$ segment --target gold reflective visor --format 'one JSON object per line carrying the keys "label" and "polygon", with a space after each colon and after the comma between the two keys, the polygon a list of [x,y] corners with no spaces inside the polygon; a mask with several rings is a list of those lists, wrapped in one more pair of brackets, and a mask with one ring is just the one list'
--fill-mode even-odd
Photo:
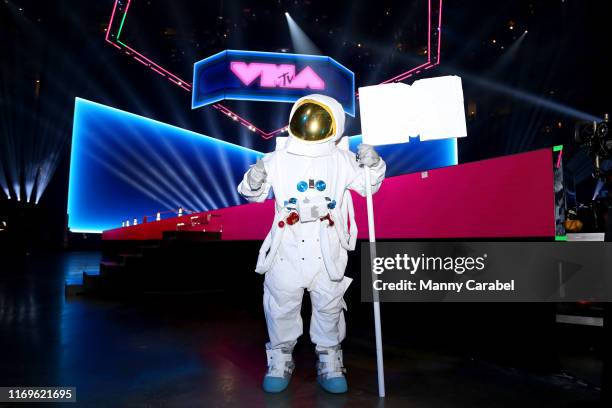
{"label": "gold reflective visor", "polygon": [[290,133],[295,137],[308,142],[319,142],[327,139],[334,135],[336,127],[334,117],[330,109],[326,106],[314,100],[306,99],[299,104],[292,117],[289,126]]}

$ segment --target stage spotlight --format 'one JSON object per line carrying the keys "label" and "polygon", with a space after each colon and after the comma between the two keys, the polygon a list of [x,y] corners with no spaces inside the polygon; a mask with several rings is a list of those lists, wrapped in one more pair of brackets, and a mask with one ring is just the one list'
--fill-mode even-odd
{"label": "stage spotlight", "polygon": [[507,49],[507,51],[505,50],[506,46],[500,46],[501,50],[505,51],[497,61],[495,65],[492,66],[491,71],[492,74],[497,74],[505,69],[507,69],[512,63],[516,62],[517,56],[522,43],[525,37],[525,34],[521,34]]}
{"label": "stage spotlight", "polygon": [[288,12],[284,12],[286,17],[290,33],[293,48],[296,53],[302,54],[321,55],[322,53],[318,48],[293,19]]}

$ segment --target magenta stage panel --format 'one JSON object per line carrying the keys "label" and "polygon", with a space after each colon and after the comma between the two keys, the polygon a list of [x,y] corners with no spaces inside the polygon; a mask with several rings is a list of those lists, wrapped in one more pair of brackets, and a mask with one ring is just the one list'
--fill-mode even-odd
{"label": "magenta stage panel", "polygon": [[[548,237],[555,237],[553,177],[551,148],[416,173],[387,178],[378,193],[374,195],[374,205],[377,239]],[[135,240],[160,239],[164,230],[177,230],[177,222],[182,224],[178,229],[215,231],[222,230],[222,240],[263,240],[271,226],[274,204],[271,199],[262,204],[248,204],[224,208],[196,215],[216,214],[204,228],[200,223],[191,227],[186,216],[106,231],[102,234],[105,240],[130,239]],[[365,199],[353,193],[356,218],[360,239],[367,239],[367,221]]]}
{"label": "magenta stage panel", "polygon": [[[552,149],[543,149],[535,151],[437,169],[426,172],[409,174],[386,179],[378,193],[373,196],[377,238],[386,239],[417,238],[480,238],[523,237],[554,237],[555,233],[552,157]],[[354,194],[355,210],[360,239],[367,239],[367,220],[365,199]]]}
{"label": "magenta stage panel", "polygon": [[[274,208],[274,200],[268,200],[263,203],[254,203],[228,207],[211,211],[143,223],[137,225],[104,231],[103,240],[161,240],[163,232],[179,230],[184,231],[222,231],[222,240],[263,240],[270,229],[273,218]],[[208,223],[204,224],[201,222],[208,219],[207,215],[212,215]]]}

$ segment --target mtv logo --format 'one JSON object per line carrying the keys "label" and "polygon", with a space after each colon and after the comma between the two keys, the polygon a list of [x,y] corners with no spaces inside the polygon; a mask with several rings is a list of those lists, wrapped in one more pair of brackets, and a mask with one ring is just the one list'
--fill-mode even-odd
{"label": "mtv logo", "polygon": [[249,63],[238,61],[230,62],[230,70],[247,86],[251,85],[258,77],[260,86],[273,88],[278,87],[283,88],[306,89],[322,90],[325,89],[325,83],[310,66],[307,66],[296,75],[296,66],[293,64],[284,64],[256,63],[258,62]]}
{"label": "mtv logo", "polygon": [[192,103],[193,109],[225,100],[263,101],[292,103],[304,96],[314,93],[327,95],[337,100],[343,107],[346,113],[351,116],[355,116],[355,92],[354,73],[328,56],[232,50],[226,50],[195,63],[194,68]]}

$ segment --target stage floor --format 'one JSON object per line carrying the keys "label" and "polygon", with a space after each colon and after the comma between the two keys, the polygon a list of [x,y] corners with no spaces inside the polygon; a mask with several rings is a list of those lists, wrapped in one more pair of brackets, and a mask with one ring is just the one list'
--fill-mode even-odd
{"label": "stage floor", "polygon": [[[349,325],[349,335],[344,346],[350,392],[345,395],[330,395],[319,389],[315,379],[314,352],[307,336],[302,337],[296,349],[296,370],[289,390],[279,395],[264,394],[260,386],[265,367],[264,343],[266,339],[265,325],[259,309],[229,304],[224,293],[194,293],[190,295],[151,294],[146,302],[123,303],[82,298],[64,300],[63,283],[66,274],[99,259],[99,253],[65,253],[32,257],[24,268],[3,266],[0,279],[0,386],[76,386],[78,406],[250,406],[380,406],[376,391],[375,357],[371,338],[362,336]],[[485,362],[481,359],[428,347],[400,346],[396,343],[386,347],[387,396],[383,406],[440,407],[444,406],[495,407],[557,407],[596,406],[601,392],[559,376],[535,373]],[[349,313],[363,313],[371,309],[349,305]],[[351,316],[350,321],[361,320],[359,316]]]}

